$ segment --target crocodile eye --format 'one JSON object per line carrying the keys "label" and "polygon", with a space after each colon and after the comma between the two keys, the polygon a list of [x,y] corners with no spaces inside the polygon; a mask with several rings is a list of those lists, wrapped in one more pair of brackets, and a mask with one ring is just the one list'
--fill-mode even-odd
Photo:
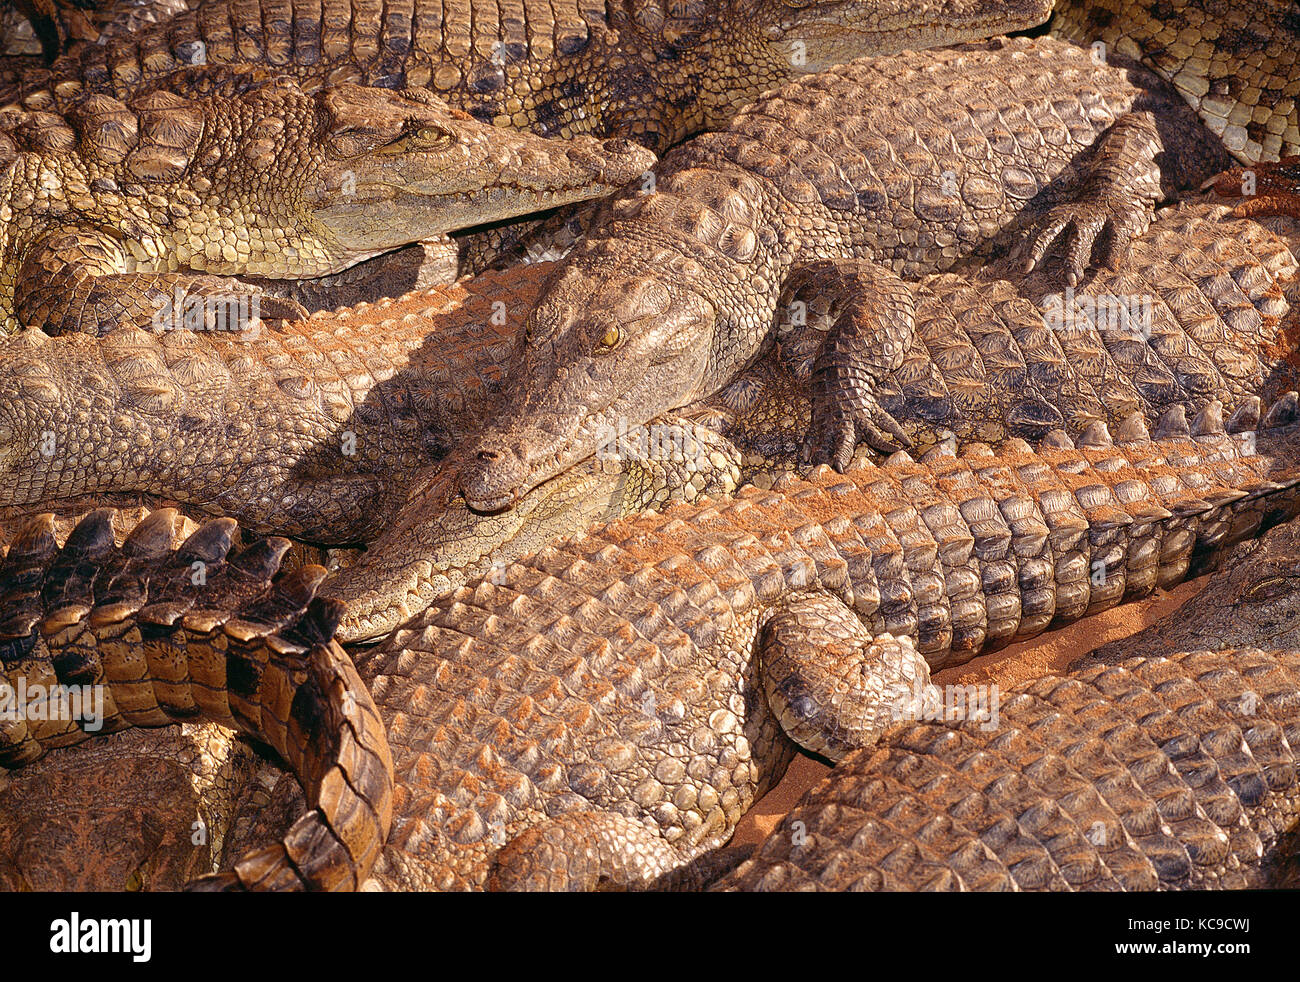
{"label": "crocodile eye", "polygon": [[452,146],[455,142],[455,136],[451,131],[435,126],[424,126],[410,133],[407,138],[416,148],[425,150],[432,149],[442,149]]}
{"label": "crocodile eye", "polygon": [[1250,603],[1261,603],[1276,599],[1292,592],[1294,588],[1287,577],[1281,576],[1274,576],[1261,581],[1250,588],[1243,596],[1243,602]]}
{"label": "crocodile eye", "polygon": [[125,889],[128,892],[139,892],[143,890],[144,884],[144,878],[141,870],[138,868],[131,873],[126,882]]}
{"label": "crocodile eye", "polygon": [[612,350],[618,346],[622,339],[622,332],[618,326],[610,326],[602,336],[597,347],[601,350]]}

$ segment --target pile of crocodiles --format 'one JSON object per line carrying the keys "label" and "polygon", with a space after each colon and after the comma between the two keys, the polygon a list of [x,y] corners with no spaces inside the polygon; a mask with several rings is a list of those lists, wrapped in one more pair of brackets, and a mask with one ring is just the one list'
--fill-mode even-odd
{"label": "pile of crocodiles", "polygon": [[[729,0],[723,3],[427,0],[24,0],[0,17],[0,887],[12,889],[409,890],[1199,889],[1294,885],[1300,790],[1300,265],[1300,16],[1291,2],[1071,0]],[[981,707],[949,713],[930,674],[1208,573],[1205,601]],[[755,850],[728,846],[738,823],[801,751],[835,765]]]}

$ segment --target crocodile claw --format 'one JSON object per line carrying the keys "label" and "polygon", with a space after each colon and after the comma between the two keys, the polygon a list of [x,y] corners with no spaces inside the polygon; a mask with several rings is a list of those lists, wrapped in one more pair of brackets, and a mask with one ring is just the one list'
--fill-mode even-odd
{"label": "crocodile claw", "polygon": [[1042,268],[1046,255],[1058,241],[1063,243],[1064,279],[1069,286],[1077,286],[1097,252],[1096,262],[1105,268],[1118,269],[1124,264],[1131,250],[1132,241],[1143,232],[1149,222],[1145,205],[1117,192],[1055,206],[1027,236],[1014,255],[1025,273]]}
{"label": "crocodile claw", "polygon": [[827,463],[840,472],[846,471],[858,446],[864,443],[881,454],[889,454],[912,447],[912,441],[892,415],[884,411],[871,395],[858,394],[847,404],[840,402],[833,406],[815,405],[811,424],[800,449],[800,463],[805,466]]}

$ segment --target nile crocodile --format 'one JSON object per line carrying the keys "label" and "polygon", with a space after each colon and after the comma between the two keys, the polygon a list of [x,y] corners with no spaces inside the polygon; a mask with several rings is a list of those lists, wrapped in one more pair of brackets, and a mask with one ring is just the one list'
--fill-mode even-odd
{"label": "nile crocodile", "polygon": [[653,886],[727,839],[743,811],[780,776],[797,743],[835,760],[866,744],[927,691],[929,671],[1174,583],[1234,543],[1300,510],[1296,396],[1291,392],[1263,417],[1248,404],[1224,427],[1213,404],[1189,427],[1179,411],[1171,411],[1149,437],[1135,416],[1110,435],[1097,423],[1075,447],[1058,432],[1037,453],[1015,440],[998,452],[973,444],[958,458],[937,448],[918,464],[902,454],[881,466],[863,462],[842,475],[822,466],[807,481],[787,475],[768,491],[750,488],[734,498],[625,519],[575,540],[561,541],[461,588],[358,659],[393,750],[394,826],[374,875],[387,888]]}
{"label": "nile crocodile", "polygon": [[[720,126],[737,109],[774,84],[854,56],[950,43],[1042,23],[1050,13],[1050,0],[940,0],[881,3],[858,0],[733,0],[722,11],[702,3],[667,8],[657,3],[603,4],[569,0],[564,4],[428,3],[384,9],[368,0],[256,0],[250,2],[206,2],[154,26],[129,27],[130,8],[104,31],[106,43],[80,46],[48,71],[29,72],[22,104],[38,113],[68,112],[92,93],[128,100],[162,87],[181,96],[208,95],[213,87],[239,90],[251,67],[297,78],[305,91],[345,81],[426,91],[486,122],[563,137],[589,133],[626,137],[657,149],[704,128]],[[327,282],[314,287],[314,296],[297,296],[315,309],[391,295],[448,278],[458,263],[457,253],[439,241],[362,265],[343,293]],[[491,256],[523,233],[501,230],[466,240]],[[461,179],[497,185],[495,174],[470,167]],[[7,100],[0,78],[0,105]]]}
{"label": "nile crocodile", "polygon": [[297,303],[266,297],[260,287],[230,279],[234,274],[280,279],[328,275],[389,250],[471,224],[504,218],[605,193],[641,174],[654,157],[626,141],[552,141],[479,123],[422,91],[394,92],[344,84],[306,94],[289,80],[266,80],[239,94],[186,98],[156,91],[127,102],[92,93],[74,101],[63,115],[11,107],[0,112],[0,327],[11,334],[20,325],[33,325],[54,333],[67,330],[101,331],[121,323],[178,329],[235,329],[251,316],[233,302],[242,299],[270,318],[304,312]]}
{"label": "nile crocodile", "polygon": [[[1072,294],[1059,292],[1052,269],[1011,282],[987,275],[936,274],[896,287],[913,312],[914,334],[890,371],[875,380],[874,397],[915,447],[945,440],[995,442],[1009,436],[1035,440],[1057,426],[1076,437],[1097,420],[1116,425],[1134,411],[1154,416],[1179,403],[1195,413],[1213,399],[1236,405],[1254,395],[1270,401],[1298,384],[1295,341],[1300,328],[1295,218],[1231,219],[1227,206],[1198,202],[1167,210],[1134,245],[1134,261],[1126,272],[1102,271]],[[438,553],[449,543],[443,517],[465,507],[447,488],[464,462],[455,449],[441,464],[403,485],[404,502],[357,564],[325,590],[347,603],[344,635],[351,639],[386,633],[446,590],[448,568]],[[742,454],[741,479],[749,480],[766,467],[793,468],[811,415],[806,386],[782,367],[807,355],[791,345],[752,367],[716,395],[682,411],[732,441]],[[818,325],[817,277],[808,279],[810,335]],[[42,463],[24,448],[25,471],[42,474]]]}
{"label": "nile crocodile", "polygon": [[1245,163],[1275,160],[1281,155],[1300,153],[1300,9],[1293,0],[1211,0],[1160,2],[1146,0],[1057,0],[1051,29],[1055,35],[1079,42],[1103,44],[1122,56],[1138,59],[1170,81],[1238,159]]}
{"label": "nile crocodile", "polygon": [[[483,276],[416,296],[244,334],[118,330],[101,339],[78,335],[54,339],[29,330],[0,351],[0,506],[13,510],[89,498],[113,505],[143,493],[234,518],[246,528],[328,543],[376,542],[352,577],[365,590],[349,589],[347,635],[362,624],[381,634],[474,572],[449,565],[462,530],[477,527],[458,502],[443,511],[409,476],[444,456],[481,426],[499,386],[503,358],[547,278],[544,267]],[[1194,414],[1212,399],[1236,405],[1254,395],[1270,401],[1299,382],[1293,360],[1300,223],[1288,217],[1230,218],[1225,205],[1200,201],[1165,210],[1135,245],[1131,272],[1103,271],[1071,296],[1056,289],[1053,269],[1013,281],[938,273],[908,285],[916,315],[915,343],[877,389],[879,402],[918,448],[946,439],[996,442],[1010,435],[1035,441],[1057,426],[1076,437],[1098,419],[1116,425],[1134,411],[1153,417],[1179,403]],[[740,481],[794,466],[809,414],[807,387],[766,358],[717,395],[685,411],[738,446]],[[522,517],[500,515],[480,523],[522,548],[537,549],[545,539]],[[588,513],[575,512],[568,524],[548,525],[547,533],[577,534]],[[672,496],[688,498],[702,488],[688,484]],[[700,471],[685,471],[675,479],[705,480]]]}
{"label": "nile crocodile", "polygon": [[[1273,408],[1256,438],[1249,410],[1229,425],[1243,434],[1224,437],[1212,406],[1191,428],[1172,410],[1149,442],[1136,418],[1118,428],[1114,446],[1099,423],[1075,449],[1058,433],[1038,455],[1014,441],[997,454],[974,445],[959,459],[936,451],[918,464],[905,459],[778,481],[773,490],[744,489],[733,500],[632,517],[501,568],[427,609],[358,663],[384,718],[397,774],[394,828],[376,875],[390,887],[443,887],[483,883],[493,844],[523,836],[493,880],[496,885],[564,886],[567,855],[579,866],[599,854],[615,868],[594,870],[583,884],[647,882],[726,840],[739,817],[780,775],[794,748],[787,733],[809,750],[834,758],[870,741],[889,716],[879,705],[882,692],[925,685],[929,672],[1181,580],[1217,549],[1295,513],[1295,396]],[[546,853],[540,861],[519,855],[534,846]]]}
{"label": "nile crocodile", "polygon": [[978,719],[959,709],[945,720],[939,707],[921,722],[900,723],[883,735],[879,745],[850,755],[800,801],[746,863],[716,886],[724,890],[1151,890],[1295,886],[1295,868],[1289,862],[1300,810],[1300,651],[1235,648],[1136,658],[1035,680],[999,695],[996,713]]}
{"label": "nile crocodile", "polygon": [[1050,16],[1050,0],[728,0],[722,3],[665,3],[660,0],[585,0],[482,2],[475,0],[420,0],[387,6],[367,0],[209,0],[110,45],[85,46],[27,83],[41,89],[45,107],[88,90],[123,98],[181,68],[257,65],[299,78],[307,86],[345,81],[390,88],[426,88],[483,122],[564,137],[586,134],[628,137],[657,152],[701,129],[722,127],[738,109],[785,80],[863,55],[937,46],[1035,26]]}
{"label": "nile crocodile", "polygon": [[633,426],[715,392],[776,341],[804,333],[794,315],[804,284],[835,282],[819,271],[834,261],[838,290],[824,301],[834,322],[813,363],[815,409],[808,447],[815,458],[840,464],[859,441],[887,450],[906,442],[898,426],[877,405],[871,387],[910,346],[915,320],[902,277],[951,267],[1001,235],[1026,231],[1022,254],[1037,260],[1058,237],[1066,241],[1067,282],[1081,275],[1095,244],[1103,262],[1119,261],[1161,198],[1217,172],[1231,159],[1168,85],[1145,70],[1094,63],[1087,50],[1048,38],[1020,38],[858,61],[790,84],[742,112],[726,131],[700,136],[666,155],[653,170],[653,193],[627,190],[600,208],[603,216],[557,272],[533,313],[507,371],[514,383],[497,408],[499,421],[466,447],[461,489],[471,506],[487,511],[508,507],[521,493],[594,453],[598,431],[626,420]]}
{"label": "nile crocodile", "polygon": [[325,570],[314,566],[275,576],[288,541],[271,539],[239,552],[231,552],[235,523],[227,518],[209,522],[177,545],[175,511],[153,511],[118,547],[107,510],[95,511],[75,528],[61,548],[55,544],[50,515],[33,519],[12,542],[0,567],[0,766],[11,768],[34,761],[48,751],[129,726],[153,726],[205,718],[251,734],[273,748],[300,778],[312,807],[280,842],[242,858],[233,871],[206,883],[221,888],[356,888],[374,861],[391,821],[392,762],[376,708],[347,655],[331,639],[341,612],[337,605],[314,597]]}

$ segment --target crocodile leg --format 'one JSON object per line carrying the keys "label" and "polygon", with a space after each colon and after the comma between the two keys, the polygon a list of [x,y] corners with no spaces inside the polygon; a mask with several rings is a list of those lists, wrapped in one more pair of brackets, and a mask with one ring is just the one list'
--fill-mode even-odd
{"label": "crocodile leg", "polygon": [[1131,251],[1132,241],[1143,233],[1151,221],[1155,207],[1180,180],[1164,175],[1158,161],[1165,153],[1158,117],[1148,111],[1135,111],[1117,120],[1101,138],[1094,152],[1075,200],[1050,208],[1034,230],[1018,245],[1016,252],[1026,272],[1037,268],[1054,245],[1061,241],[1064,247],[1065,281],[1072,286],[1079,284],[1098,247],[1102,248],[1097,260],[1112,270],[1122,267]]}
{"label": "crocodile leg", "polygon": [[[798,268],[787,281],[779,309],[803,316],[811,303],[831,324],[825,333],[809,329],[791,332],[789,339],[778,336],[783,360],[807,363],[800,351],[809,347],[808,333],[822,336],[811,369],[812,422],[801,454],[802,463],[830,462],[840,471],[847,467],[857,446],[865,442],[878,451],[889,452],[911,445],[899,422],[881,408],[874,395],[884,378],[898,369],[916,334],[915,291],[885,267],[863,260],[825,260]],[[808,376],[795,365],[795,376]]]}
{"label": "crocodile leg", "polygon": [[1234,888],[1271,885],[1284,837],[1300,812],[1294,745],[1286,738],[1300,721],[1300,662],[1295,652],[1236,649],[1222,653],[1184,653],[1165,658],[1131,658],[1116,666],[1096,666],[1026,684],[1002,697],[999,721],[910,722],[889,730],[879,748],[852,755],[804,798],[750,859],[718,886],[723,889],[761,890],[1070,889],[1077,890]]}
{"label": "crocodile leg", "polygon": [[61,228],[36,242],[21,266],[14,294],[16,315],[21,322],[41,326],[48,334],[92,330],[102,334],[121,326],[153,327],[157,329],[242,331],[253,315],[266,319],[287,320],[306,316],[307,310],[295,300],[271,296],[257,286],[235,278],[192,273],[156,272],[127,273],[128,257],[120,242],[106,233],[88,229]]}
{"label": "crocodile leg", "polygon": [[831,596],[808,596],[789,601],[773,613],[759,640],[760,669],[767,701],[787,734],[804,748],[832,760],[840,760],[851,751],[874,743],[896,717],[913,718],[933,696],[928,665],[907,636],[873,635],[846,604]]}

